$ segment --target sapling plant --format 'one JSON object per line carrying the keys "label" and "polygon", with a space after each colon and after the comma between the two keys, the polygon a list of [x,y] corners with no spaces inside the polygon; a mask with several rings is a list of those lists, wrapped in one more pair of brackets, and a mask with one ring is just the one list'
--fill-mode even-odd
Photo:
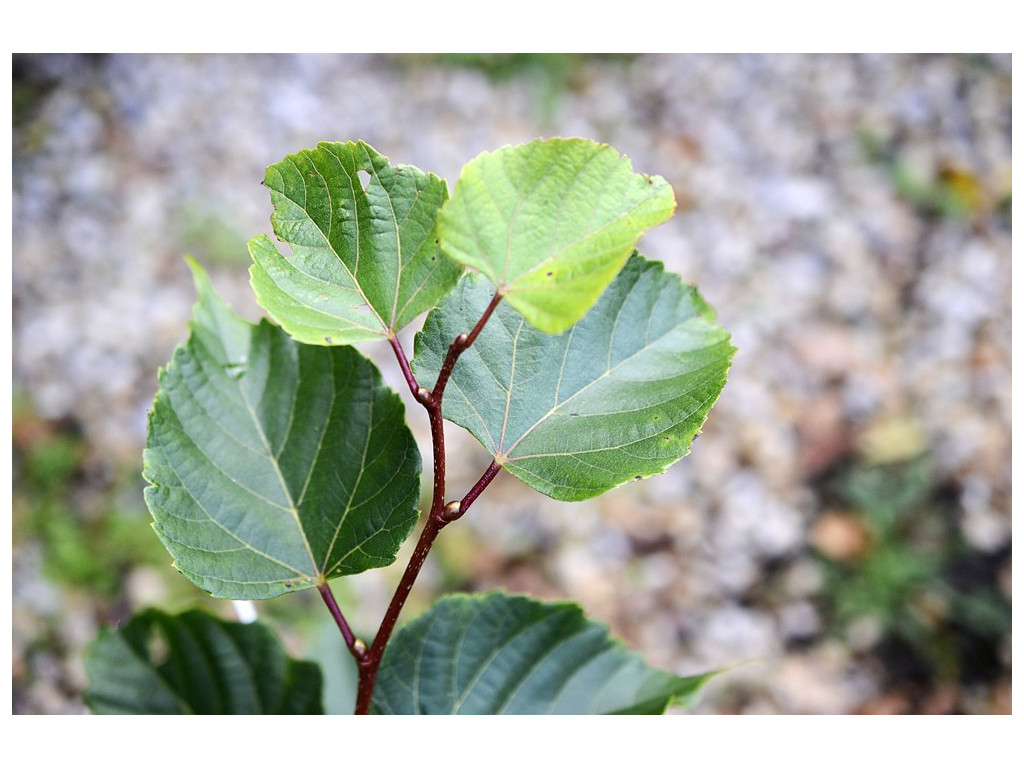
{"label": "sapling plant", "polygon": [[[355,713],[659,713],[694,696],[711,673],[684,678],[652,668],[573,604],[499,593],[445,596],[420,617],[399,627],[400,614],[438,535],[472,510],[501,471],[555,500],[581,501],[663,471],[685,455],[724,386],[734,347],[697,290],[635,250],[642,235],[674,214],[675,198],[667,180],[634,172],[631,162],[612,147],[581,139],[559,138],[500,148],[469,161],[450,193],[445,180],[408,165],[395,165],[364,142],[322,143],[268,167],[265,180],[273,204],[272,227],[286,254],[264,234],[249,241],[251,288],[271,319],[254,324],[239,317],[216,295],[202,266],[190,260],[198,295],[188,338],[160,373],[144,455],[145,497],[159,535],[183,575],[216,598],[260,600],[316,588],[359,672]],[[290,659],[267,626],[226,622],[197,610],[174,616],[151,609],[97,639],[90,651],[88,704],[97,712],[322,713],[322,675],[316,663]],[[374,636],[363,638],[349,623],[331,588],[332,580],[392,564],[419,517],[421,454],[405,419],[405,405],[355,343],[388,343],[414,401],[428,415],[433,481],[417,542]],[[445,421],[469,430],[493,459],[470,488],[448,489]],[[410,358],[397,334],[426,312]]]}

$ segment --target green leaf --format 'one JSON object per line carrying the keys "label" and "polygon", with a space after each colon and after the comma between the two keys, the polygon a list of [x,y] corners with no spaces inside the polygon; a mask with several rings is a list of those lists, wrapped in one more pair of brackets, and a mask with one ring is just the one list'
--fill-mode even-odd
{"label": "green leaf", "polygon": [[95,714],[322,714],[321,671],[315,663],[290,659],[272,632],[265,625],[228,623],[196,609],[173,617],[150,608],[118,630],[105,630],[89,647],[85,661],[90,684],[84,699]]}
{"label": "green leaf", "polygon": [[[444,417],[468,429],[505,469],[535,489],[559,500],[583,500],[630,481],[658,473],[685,455],[724,386],[733,350],[727,333],[714,320],[714,313],[694,289],[663,269],[663,265],[635,255],[585,318],[559,337],[532,328],[517,311],[501,302],[474,344],[458,360],[443,398]],[[441,305],[430,314],[416,340],[414,370],[421,383],[435,380],[451,339],[474,325],[491,299],[491,290],[482,277],[467,275]]]}
{"label": "green leaf", "polygon": [[350,347],[316,347],[297,343],[265,320],[255,326],[238,317],[215,295],[204,271],[192,264],[199,296],[189,341],[178,348],[159,378],[160,387],[150,414],[143,475],[151,484],[145,492],[156,530],[175,559],[175,566],[196,584],[219,598],[260,599],[315,585],[332,578],[390,564],[416,521],[421,461],[399,397],[385,386],[375,366]]}
{"label": "green leaf", "polygon": [[609,636],[607,627],[586,619],[580,607],[571,603],[543,603],[524,597],[494,593],[473,596],[459,595],[440,599],[428,613],[400,629],[388,646],[378,676],[373,702],[375,712],[385,714],[661,714],[671,705],[688,704],[712,674],[682,678],[648,667],[642,657]]}
{"label": "green leaf", "polygon": [[265,180],[275,207],[271,222],[276,236],[292,246],[292,256],[284,257],[265,235],[250,240],[251,284],[261,305],[296,339],[309,344],[340,345],[387,338],[432,306],[454,285],[463,269],[440,253],[436,228],[437,213],[448,195],[445,181],[409,165],[390,166],[388,160],[365,143],[322,143],[314,150],[304,150],[268,167]]}
{"label": "green leaf", "polygon": [[481,271],[530,323],[548,333],[562,333],[582,317],[625,264],[644,231],[669,219],[675,208],[674,192],[664,178],[634,174],[630,160],[608,146],[581,139],[551,139],[505,148],[480,155],[465,166],[449,202],[441,209],[440,226],[442,248],[452,259]]}

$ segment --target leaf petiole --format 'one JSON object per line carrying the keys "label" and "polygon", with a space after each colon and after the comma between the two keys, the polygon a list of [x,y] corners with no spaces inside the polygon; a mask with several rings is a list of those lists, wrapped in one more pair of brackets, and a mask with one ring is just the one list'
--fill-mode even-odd
{"label": "leaf petiole", "polygon": [[423,402],[420,398],[420,391],[424,389],[419,385],[411,369],[408,359],[400,342],[396,335],[392,335],[388,339],[397,359],[404,376],[412,394],[418,401]]}
{"label": "leaf petiole", "polygon": [[347,646],[350,652],[358,663],[365,658],[367,650],[364,642],[356,638],[336,601],[327,581],[316,585],[324,602],[339,628]]}

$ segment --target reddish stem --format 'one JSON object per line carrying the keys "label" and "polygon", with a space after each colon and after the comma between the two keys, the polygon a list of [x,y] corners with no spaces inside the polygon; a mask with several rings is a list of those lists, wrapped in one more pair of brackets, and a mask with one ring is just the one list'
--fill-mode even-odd
{"label": "reddish stem", "polygon": [[392,598],[377,634],[366,656],[360,663],[356,714],[368,714],[377,675],[384,651],[407,599],[437,535],[448,521],[444,519],[445,467],[445,449],[443,424],[440,401],[430,397],[430,402],[424,406],[428,410],[433,448],[434,470],[433,493],[430,511],[414,551]]}
{"label": "reddish stem", "polygon": [[470,333],[460,335],[451,343],[433,390],[429,391],[419,385],[412,372],[407,358],[397,336],[389,339],[410,389],[418,402],[426,409],[429,417],[433,454],[434,477],[431,507],[417,544],[389,605],[377,634],[369,650],[351,645],[359,667],[359,680],[355,714],[369,714],[377,675],[387,644],[393,632],[400,614],[437,535],[449,523],[461,517],[498,472],[501,466],[493,461],[484,474],[461,502],[455,501],[445,506],[446,457],[442,405],[444,390],[459,357],[476,339],[502,298],[502,293],[498,290]]}
{"label": "reddish stem", "polygon": [[373,643],[365,656],[359,663],[359,677],[357,699],[355,714],[368,714],[371,703],[377,675],[384,651],[397,622],[398,617],[404,605],[437,535],[447,522],[440,519],[440,515],[430,514],[401,580],[396,590]]}
{"label": "reddish stem", "polygon": [[449,378],[460,355],[472,345],[495,309],[503,297],[503,293],[499,290],[495,294],[479,320],[470,333],[457,336],[450,346],[440,371],[432,393],[433,397],[437,402],[441,400]]}
{"label": "reddish stem", "polygon": [[359,665],[359,679],[356,710],[355,714],[368,714],[378,671],[387,644],[394,629],[399,615],[411,591],[421,569],[438,534],[445,526],[461,517],[502,468],[493,461],[472,489],[461,502],[455,501],[445,506],[432,508],[416,546],[372,645],[362,658],[357,658]]}

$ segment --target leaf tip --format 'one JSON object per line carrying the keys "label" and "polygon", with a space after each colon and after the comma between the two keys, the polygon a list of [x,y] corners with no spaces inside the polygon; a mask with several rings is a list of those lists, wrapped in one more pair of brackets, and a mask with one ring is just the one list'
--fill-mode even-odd
{"label": "leaf tip", "polygon": [[201,263],[189,254],[187,254],[183,257],[192,275],[197,294],[202,299],[215,293],[208,273]]}

